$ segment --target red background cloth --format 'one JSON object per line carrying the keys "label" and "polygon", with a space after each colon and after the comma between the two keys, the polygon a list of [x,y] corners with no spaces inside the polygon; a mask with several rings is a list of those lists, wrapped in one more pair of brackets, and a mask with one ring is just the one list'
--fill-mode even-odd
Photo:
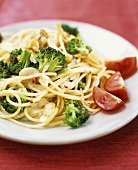
{"label": "red background cloth", "polygon": [[[58,146],[36,146],[18,143],[10,141],[0,138],[0,170],[8,170],[12,169],[17,170],[35,170],[39,169],[54,170],[78,170],[76,169],[83,170],[87,169],[98,170],[132,170],[138,169],[138,120],[136,117],[133,121],[121,129],[107,136],[94,140],[78,144]],[[0,26],[23,21],[41,19],[66,19],[87,22],[106,28],[122,36],[133,44],[138,48],[138,0],[68,0],[70,1],[62,0],[0,0]]]}

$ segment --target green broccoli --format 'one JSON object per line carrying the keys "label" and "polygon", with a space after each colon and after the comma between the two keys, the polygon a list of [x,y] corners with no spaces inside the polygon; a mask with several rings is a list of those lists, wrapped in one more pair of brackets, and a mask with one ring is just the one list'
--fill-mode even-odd
{"label": "green broccoli", "polygon": [[86,85],[86,77],[85,77],[82,79],[81,80],[78,84],[78,88],[77,89],[81,90],[79,89],[84,89]]}
{"label": "green broccoli", "polygon": [[51,47],[47,47],[40,50],[41,51],[36,52],[36,56],[35,58],[36,60],[39,64],[39,68],[38,68],[41,73],[42,71],[46,65],[47,67],[48,65],[47,71],[51,72],[55,72],[61,70],[61,69],[66,67],[66,58],[64,54],[58,50],[55,49]]}
{"label": "green broccoli", "polygon": [[72,54],[72,55],[80,53],[84,54],[88,54],[92,51],[91,47],[84,43],[83,43],[81,39],[77,38],[74,38],[72,39],[68,42],[67,43],[65,47],[68,53]]}
{"label": "green broccoli", "polygon": [[72,127],[72,128],[76,128],[79,127],[87,121],[90,115],[87,109],[80,101],[68,99],[69,100],[65,100],[65,110],[63,114],[65,115],[65,117],[63,121],[64,121],[64,123]]}
{"label": "green broccoli", "polygon": [[[17,107],[10,104],[7,100],[5,96],[3,98],[2,96],[1,103],[1,104],[5,110],[6,111],[9,113],[13,113],[17,111]],[[16,97],[10,97],[10,101],[11,99],[12,101],[17,103],[17,101]]]}
{"label": "green broccoli", "polygon": [[61,28],[62,27],[64,31],[77,37],[81,36],[80,35],[80,34],[78,30],[78,28],[69,26],[68,24],[61,24]]}
{"label": "green broccoli", "polygon": [[20,71],[24,68],[29,67],[35,67],[34,64],[35,63],[32,63],[30,59],[31,53],[32,52],[25,50],[26,51],[22,51],[22,49],[17,49],[13,50],[10,54],[10,62],[8,64],[8,68],[12,76],[13,75],[18,75]]}
{"label": "green broccoli", "polygon": [[[13,113],[17,111],[18,107],[14,106],[8,102],[5,96],[4,95],[1,99],[1,104],[5,110],[6,111],[9,113]],[[10,96],[10,100],[16,103],[18,102],[17,98],[13,96]],[[19,88],[18,91],[23,92],[27,92],[26,88]],[[27,102],[27,100],[22,98],[21,99],[21,103],[23,103]],[[20,111],[23,111],[24,109],[24,107],[22,107]]]}
{"label": "green broccoli", "polygon": [[1,33],[0,34],[0,44],[3,40],[3,37]]}
{"label": "green broccoli", "polygon": [[0,78],[8,78],[10,75],[10,73],[8,69],[7,63],[5,63],[2,61],[0,61]]}
{"label": "green broccoli", "polygon": [[82,81],[81,80],[78,84],[78,89],[84,89],[85,87],[85,83]]}

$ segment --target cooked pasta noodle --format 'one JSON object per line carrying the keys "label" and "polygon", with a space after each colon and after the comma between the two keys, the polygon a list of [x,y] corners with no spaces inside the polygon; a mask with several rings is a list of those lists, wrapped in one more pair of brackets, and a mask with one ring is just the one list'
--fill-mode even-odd
{"label": "cooked pasta noodle", "polygon": [[[66,57],[67,67],[56,73],[54,72],[45,72],[45,69],[41,72],[33,68],[26,68],[20,71],[19,76],[14,76],[0,80],[0,98],[5,96],[8,102],[12,105],[18,108],[14,113],[7,113],[0,103],[0,118],[3,118],[22,126],[30,128],[37,128],[59,126],[63,126],[65,125],[63,121],[64,117],[63,111],[64,109],[64,99],[70,99],[77,100],[81,101],[86,108],[87,108],[91,115],[95,114],[100,110],[95,104],[93,100],[92,93],[94,86],[103,86],[105,79],[109,77],[113,72],[106,69],[104,59],[96,54],[96,52],[92,50],[92,52],[86,55],[80,53],[78,54],[72,55],[67,52],[65,46],[66,43],[71,40],[75,36],[69,34],[64,31],[60,25],[56,25],[57,30],[52,30],[45,28],[39,28],[28,29],[22,30],[14,34],[9,38],[4,40],[0,45],[0,61],[8,62],[10,54],[12,50],[21,48],[23,50],[28,50],[32,52],[31,59],[32,63],[35,59],[34,60],[34,56],[37,51],[48,46],[56,49],[61,51]],[[84,89],[78,89],[78,85],[80,81],[85,78],[86,81]],[[11,96],[17,98],[17,103],[11,100]],[[22,103],[21,99],[26,101]],[[21,88],[23,91],[18,90]]]}

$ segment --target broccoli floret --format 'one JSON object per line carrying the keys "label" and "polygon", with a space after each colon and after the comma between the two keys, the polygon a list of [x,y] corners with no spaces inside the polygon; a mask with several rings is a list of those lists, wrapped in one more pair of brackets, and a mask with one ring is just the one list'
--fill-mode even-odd
{"label": "broccoli floret", "polygon": [[0,34],[0,44],[3,40],[3,37],[1,33]]}
{"label": "broccoli floret", "polygon": [[10,75],[10,73],[8,69],[7,63],[4,63],[2,60],[0,63],[0,78],[8,78]]}
{"label": "broccoli floret", "polygon": [[78,28],[69,26],[68,24],[61,24],[61,28],[62,27],[64,31],[77,37],[81,36],[80,35],[80,34],[78,30]]}
{"label": "broccoli floret", "polygon": [[72,39],[68,42],[67,43],[65,47],[66,47],[67,52],[74,55],[75,54],[81,53],[84,54],[88,54],[92,51],[91,47],[84,43],[83,43],[81,39],[77,38],[74,38]]}
{"label": "broccoli floret", "polygon": [[73,128],[75,128],[79,127],[87,121],[89,117],[90,116],[88,111],[87,109],[80,101],[68,99],[69,100],[65,100],[65,110],[63,114],[65,115],[65,117],[63,121],[64,121],[64,123],[72,127]]}
{"label": "broccoli floret", "polygon": [[84,89],[85,87],[85,83],[81,81],[78,83],[78,89]]}
{"label": "broccoli floret", "polygon": [[84,77],[78,84],[78,89],[84,89],[86,85],[86,78]]}
{"label": "broccoli floret", "polygon": [[[17,111],[17,107],[10,104],[7,100],[5,96],[3,98],[2,96],[1,103],[1,104],[5,110],[6,111],[9,113],[13,113]],[[14,101],[12,102],[17,102],[17,101],[16,97],[10,97],[10,100]]]}
{"label": "broccoli floret", "polygon": [[[8,102],[5,96],[1,98],[1,104],[5,110],[6,111],[9,113],[13,113],[17,111],[18,107],[14,106]],[[18,102],[17,98],[12,96],[10,96],[10,100],[16,103]],[[18,91],[22,92],[26,92],[28,91],[24,88],[19,88]],[[27,102],[27,100],[22,98],[21,99],[21,103],[23,103]],[[22,107],[20,111],[23,111],[24,109],[24,107]]]}
{"label": "broccoli floret", "polygon": [[24,68],[28,67],[32,67],[33,65],[33,64],[30,59],[31,53],[32,52],[25,50],[26,51],[22,51],[22,49],[17,49],[13,50],[10,54],[10,61],[8,65],[9,70],[12,76],[13,75],[18,75],[20,71]]}
{"label": "broccoli floret", "polygon": [[41,73],[42,71],[46,65],[47,67],[48,65],[47,71],[51,72],[55,72],[61,70],[61,69],[66,67],[66,58],[64,54],[58,50],[55,49],[51,47],[47,47],[42,49],[36,53],[36,57],[35,58],[36,60],[39,64],[39,68],[38,68]]}

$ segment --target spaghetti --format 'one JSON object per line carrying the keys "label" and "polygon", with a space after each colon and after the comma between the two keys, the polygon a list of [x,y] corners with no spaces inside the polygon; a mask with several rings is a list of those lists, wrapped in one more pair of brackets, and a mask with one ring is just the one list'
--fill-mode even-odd
{"label": "spaghetti", "polygon": [[[0,80],[0,98],[5,96],[8,102],[14,106],[18,109],[13,113],[8,113],[3,107],[0,103],[0,118],[3,118],[13,122],[19,125],[30,128],[37,128],[59,126],[63,126],[65,125],[63,121],[64,117],[63,111],[64,109],[64,99],[70,99],[77,100],[81,101],[86,108],[87,108],[91,115],[97,113],[100,109],[95,104],[92,97],[93,86],[103,86],[105,79],[109,77],[113,72],[106,69],[104,60],[93,51],[87,55],[81,53],[72,55],[67,52],[65,47],[66,43],[70,41],[74,36],[64,31],[60,25],[56,25],[57,30],[51,30],[46,28],[34,29],[28,29],[20,31],[13,35],[9,38],[4,41],[0,44],[0,61],[9,62],[9,57],[12,50],[21,48],[23,50],[28,50],[32,52],[31,57],[31,61],[35,61],[34,60],[35,53],[39,50],[48,46],[61,51],[66,57],[67,67],[56,73],[54,72],[45,72],[45,69],[41,72],[34,68],[26,68],[20,71],[19,76],[14,76]],[[85,79],[85,87],[82,89],[78,89],[78,83],[84,79]],[[17,103],[11,100],[11,96],[17,98]],[[21,99],[24,99],[25,102],[22,102]]]}

